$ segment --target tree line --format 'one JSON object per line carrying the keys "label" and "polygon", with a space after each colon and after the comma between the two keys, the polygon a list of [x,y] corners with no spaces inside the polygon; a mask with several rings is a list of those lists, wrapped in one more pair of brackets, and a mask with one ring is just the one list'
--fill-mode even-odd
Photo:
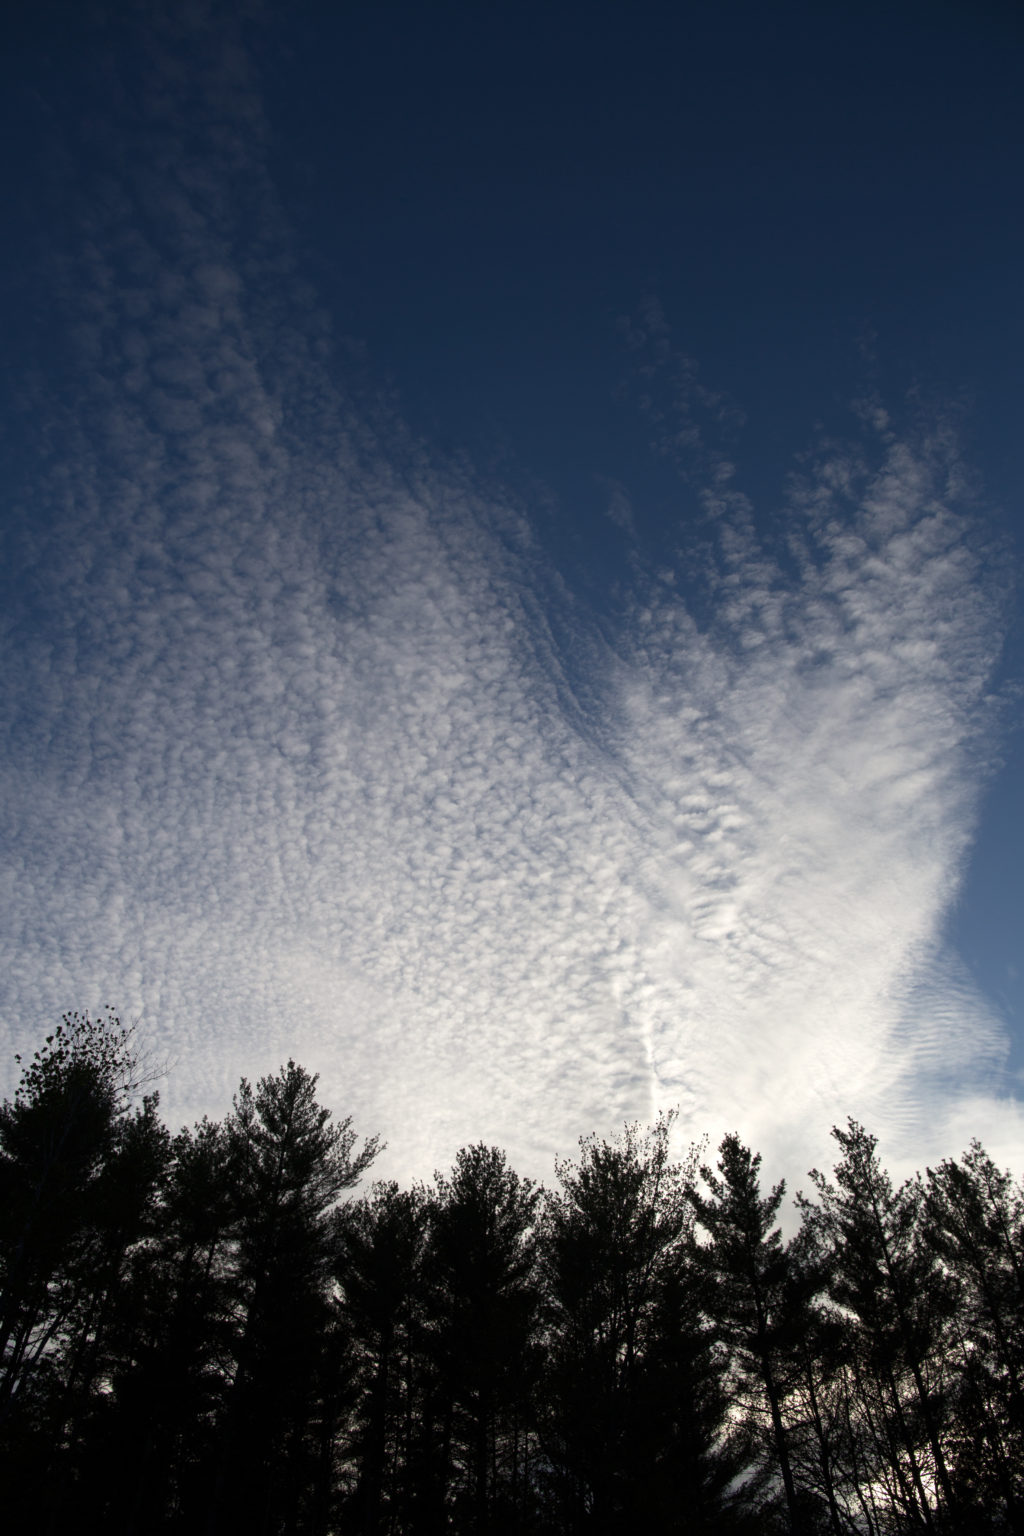
{"label": "tree line", "polygon": [[712,1162],[699,1147],[674,1157],[671,1114],[610,1139],[586,1137],[547,1190],[516,1173],[499,1147],[463,1147],[450,1171],[409,1189],[384,1181],[357,1192],[379,1148],[317,1101],[317,1078],[292,1061],[254,1086],[243,1078],[229,1114],[171,1135],[144,1083],[132,1031],[112,1015],[68,1015],[25,1066],[17,1093],[0,1107],[0,1502],[7,1531],[270,1536],[413,1536],[427,1532],[596,1536],[645,1531],[833,1536],[1024,1531],[1024,1191],[974,1141],[965,1154],[897,1186],[880,1162],[874,1138],[855,1121],[833,1131],[838,1157],[830,1175],[814,1172],[789,1242],[777,1227],[785,1186],[762,1187],[759,1156],[730,1134]]}

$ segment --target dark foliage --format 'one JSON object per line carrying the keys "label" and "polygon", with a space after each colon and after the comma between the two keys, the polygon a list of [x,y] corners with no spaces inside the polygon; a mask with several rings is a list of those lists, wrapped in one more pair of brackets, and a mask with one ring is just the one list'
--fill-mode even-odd
{"label": "dark foliage", "polygon": [[1024,1532],[1024,1191],[974,1143],[963,1156],[894,1188],[870,1135],[854,1122],[833,1132],[840,1153],[831,1177],[812,1173],[814,1198],[799,1197],[800,1229],[787,1244],[777,1227],[785,1186],[761,1191],[759,1156],[727,1135],[714,1165],[672,1159],[672,1116],[607,1141],[587,1137],[547,1193],[515,1173],[497,1147],[464,1147],[450,1172],[408,1192],[389,1182],[352,1194],[378,1151],[316,1100],[316,1079],[292,1061],[253,1087],[244,1079],[226,1119],[169,1135],[145,1086],[133,1035],[109,1012],[98,1020],[69,1014],[25,1067],[15,1098],[0,1106],[0,1494],[7,1531],[274,1536],[603,1536],[652,1529],[698,1536],[870,1536]]}

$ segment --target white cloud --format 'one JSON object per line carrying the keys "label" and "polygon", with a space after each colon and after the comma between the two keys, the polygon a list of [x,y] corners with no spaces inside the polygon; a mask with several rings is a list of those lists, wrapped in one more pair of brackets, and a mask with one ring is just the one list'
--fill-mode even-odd
{"label": "white cloud", "polygon": [[[999,1023],[942,949],[942,918],[955,894],[973,825],[999,616],[947,481],[957,459],[945,440],[902,441],[881,417],[882,461],[870,470],[849,450],[826,451],[792,495],[790,571],[761,546],[725,459],[706,455],[706,498],[721,544],[709,626],[698,626],[672,568],[639,593],[613,649],[540,563],[526,512],[464,471],[438,465],[385,414],[375,426],[346,400],[314,308],[288,287],[288,240],[257,154],[263,131],[242,56],[232,49],[203,85],[207,125],[242,111],[252,139],[208,131],[205,160],[188,153],[176,98],[154,96],[158,174],[137,175],[128,156],[93,207],[79,272],[86,381],[50,430],[63,446],[20,545],[21,606],[8,624],[1,991],[16,1050],[66,1008],[116,1002],[177,1065],[165,1092],[171,1121],[226,1109],[233,1086],[291,1054],[322,1074],[324,1099],[391,1143],[383,1169],[426,1176],[470,1139],[499,1141],[525,1171],[546,1175],[579,1134],[681,1102],[689,1133],[738,1127],[794,1178],[822,1152],[831,1122],[853,1112],[911,1148],[942,1123],[959,1132],[964,1092],[984,1107],[1003,1042]],[[240,177],[261,232],[259,250],[240,256],[228,213]],[[695,402],[714,421],[729,413],[706,389]],[[629,528],[629,501],[614,488],[612,515]]]}
{"label": "white cloud", "polygon": [[839,451],[826,454],[794,498],[790,526],[805,530],[798,578],[789,580],[756,549],[745,521],[726,543],[727,563],[715,625],[700,634],[680,601],[660,594],[639,616],[624,755],[661,839],[658,870],[660,948],[677,980],[677,1003],[668,1007],[659,1061],[665,1081],[689,1085],[695,1109],[799,1158],[808,1130],[852,1113],[907,1140],[946,1116],[956,1082],[994,1076],[1005,1042],[1000,1022],[942,949],[942,923],[954,896],[973,829],[981,749],[988,733],[987,688],[998,650],[997,609],[971,545],[971,525],[948,503],[949,445],[941,438],[916,445],[891,441],[874,473]]}

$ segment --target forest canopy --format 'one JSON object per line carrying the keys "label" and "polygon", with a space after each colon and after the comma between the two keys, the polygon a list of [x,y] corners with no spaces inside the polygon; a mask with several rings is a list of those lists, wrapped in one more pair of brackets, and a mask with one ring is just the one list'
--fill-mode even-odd
{"label": "forest canopy", "polygon": [[712,1159],[701,1146],[675,1154],[672,1113],[608,1139],[585,1137],[546,1190],[516,1173],[499,1147],[470,1145],[427,1184],[367,1183],[379,1145],[318,1101],[317,1078],[292,1060],[254,1085],[243,1078],[227,1115],[172,1134],[162,1121],[131,1030],[110,1011],[96,1018],[69,1013],[26,1065],[14,1097],[0,1105],[0,1492],[8,1531],[398,1536],[428,1533],[792,1533],[796,1536],[1024,1530],[1024,1189],[974,1141],[963,1154],[896,1185],[881,1162],[875,1138],[855,1120],[833,1130],[837,1161],[798,1198],[799,1227],[787,1242],[778,1227],[786,1186],[763,1187],[758,1153],[726,1135]]}

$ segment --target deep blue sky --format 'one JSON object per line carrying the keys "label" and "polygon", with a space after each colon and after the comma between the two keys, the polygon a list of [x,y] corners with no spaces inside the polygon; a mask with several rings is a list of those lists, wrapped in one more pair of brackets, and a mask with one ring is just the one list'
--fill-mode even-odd
{"label": "deep blue sky", "polygon": [[[1021,258],[1019,72],[1022,23],[985,6],[742,6],[686,7],[494,7],[473,15],[464,7],[314,8],[268,73],[268,100],[278,135],[271,152],[277,184],[304,235],[322,295],[353,334],[365,335],[415,404],[428,397],[458,436],[503,422],[532,425],[547,456],[564,464],[562,437],[553,427],[590,382],[593,393],[568,429],[592,435],[592,410],[605,402],[616,318],[655,291],[693,352],[764,426],[758,448],[788,434],[793,415],[846,406],[842,360],[853,377],[858,342],[875,337],[880,383],[970,392],[996,444],[1011,425]],[[507,397],[493,399],[495,377],[506,379]],[[998,469],[1013,474],[1008,441]]]}
{"label": "deep blue sky", "polygon": [[[8,1014],[23,1019],[109,1000],[140,1012],[183,1057],[182,1113],[217,1108],[232,1077],[297,1041],[373,1122],[387,1118],[381,1038],[409,1056],[388,1135],[404,1168],[475,1135],[521,1134],[522,1156],[541,1160],[553,1104],[573,1132],[678,1099],[696,1120],[722,1114],[799,1157],[806,1147],[757,1108],[806,1079],[816,1113],[875,1112],[913,1155],[929,1115],[959,1133],[973,1103],[1016,1146],[1008,1095],[1024,1062],[1024,986],[1017,968],[1024,879],[1020,434],[1024,225],[1021,13],[1010,5],[224,5],[23,6],[2,56],[7,544]],[[792,1030],[730,1099],[731,1059],[785,1006]],[[865,1019],[853,1055],[878,1064],[844,1106],[834,1052],[852,1017]],[[535,1073],[536,1129],[507,1085]],[[102,866],[101,890],[77,903],[66,885]],[[224,1023],[195,1021],[200,976]],[[257,948],[257,977],[239,988],[239,957]]]}

